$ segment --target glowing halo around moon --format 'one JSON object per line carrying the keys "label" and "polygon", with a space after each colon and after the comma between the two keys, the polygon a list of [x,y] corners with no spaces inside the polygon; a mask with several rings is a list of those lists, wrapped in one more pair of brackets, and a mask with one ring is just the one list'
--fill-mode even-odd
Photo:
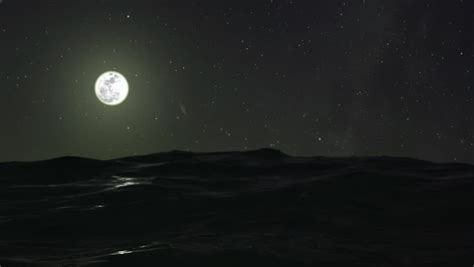
{"label": "glowing halo around moon", "polygon": [[129,86],[127,81],[125,77],[121,74],[117,72],[113,71],[107,71],[99,76],[95,84],[95,92],[98,99],[103,103],[110,106],[115,106],[120,104],[124,102],[128,96],[129,90]]}

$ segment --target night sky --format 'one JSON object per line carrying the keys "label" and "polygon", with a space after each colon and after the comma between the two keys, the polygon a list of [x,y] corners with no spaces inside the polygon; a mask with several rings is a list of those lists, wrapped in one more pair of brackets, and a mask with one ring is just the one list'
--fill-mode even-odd
{"label": "night sky", "polygon": [[[69,155],[103,159],[173,150],[210,151],[247,150],[270,147],[295,155],[346,156],[403,156],[439,161],[457,161],[474,163],[474,0],[350,0],[180,1],[98,0],[94,1],[34,0],[0,0],[0,161],[36,160]],[[94,93],[94,83],[100,74],[110,69],[123,73],[130,85],[129,97],[120,105],[111,107],[101,103]]]}

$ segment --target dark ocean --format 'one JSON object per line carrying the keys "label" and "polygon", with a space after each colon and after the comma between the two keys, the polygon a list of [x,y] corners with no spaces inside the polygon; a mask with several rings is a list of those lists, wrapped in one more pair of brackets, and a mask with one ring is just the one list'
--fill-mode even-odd
{"label": "dark ocean", "polygon": [[463,164],[441,164],[412,159],[383,157],[355,158],[291,157],[274,150],[265,149],[249,152],[205,153],[172,152],[104,161],[70,157],[37,162],[0,163],[0,263],[1,267],[20,266],[297,266],[431,266],[474,266],[474,166]]}

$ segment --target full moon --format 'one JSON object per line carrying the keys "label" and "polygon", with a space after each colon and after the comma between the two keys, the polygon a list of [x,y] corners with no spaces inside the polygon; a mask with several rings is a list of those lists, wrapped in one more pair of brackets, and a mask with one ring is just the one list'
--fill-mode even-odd
{"label": "full moon", "polygon": [[113,71],[109,71],[100,75],[97,80],[95,84],[95,92],[98,99],[103,103],[107,105],[113,106],[118,105],[125,101],[128,95],[129,87],[128,83],[125,77],[121,74],[117,72]]}

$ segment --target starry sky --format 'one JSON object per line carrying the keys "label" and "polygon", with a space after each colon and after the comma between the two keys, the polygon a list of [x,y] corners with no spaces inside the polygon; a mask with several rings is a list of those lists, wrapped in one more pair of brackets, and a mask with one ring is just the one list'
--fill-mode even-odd
{"label": "starry sky", "polygon": [[[474,163],[474,30],[474,2],[465,0],[261,0],[247,1],[97,0],[93,1],[35,0],[0,0],[0,161],[36,160],[69,155],[105,159],[173,150],[208,151],[246,150],[270,147],[293,155],[348,156],[402,156],[438,161],[456,161]],[[94,83],[100,74],[110,69],[122,73],[130,84],[130,94],[122,105],[112,107],[103,105],[94,94]]]}

